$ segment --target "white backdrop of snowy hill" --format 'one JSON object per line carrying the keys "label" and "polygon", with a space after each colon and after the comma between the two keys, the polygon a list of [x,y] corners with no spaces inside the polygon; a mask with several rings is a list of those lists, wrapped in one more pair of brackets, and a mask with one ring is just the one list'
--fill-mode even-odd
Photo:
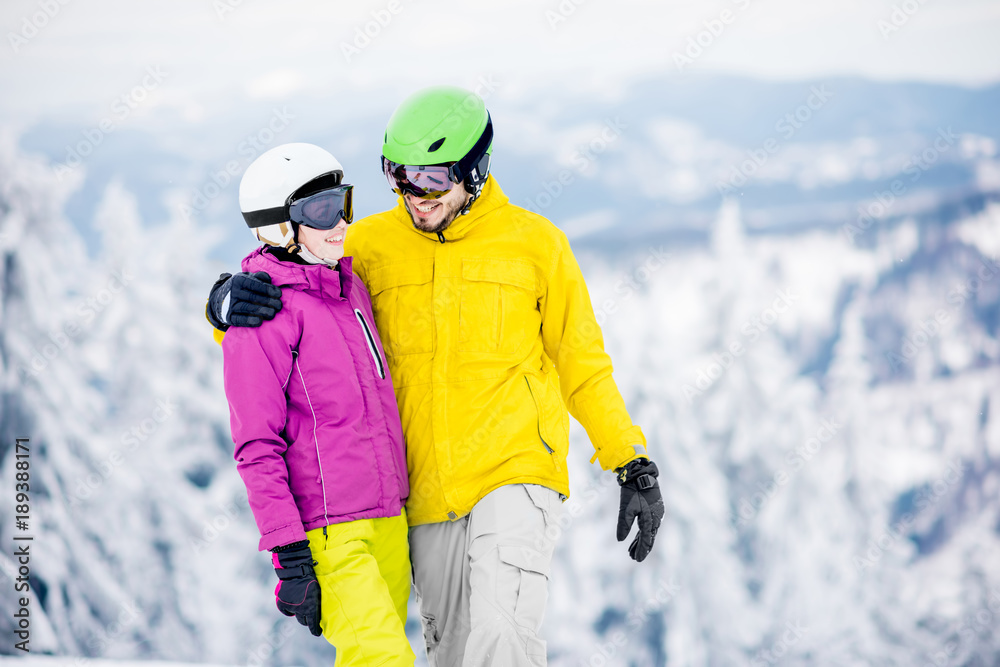
{"label": "white backdrop of snowy hill", "polygon": [[[636,566],[613,537],[618,492],[613,480],[586,464],[589,445],[581,428],[573,430],[572,495],[559,543],[546,629],[552,665],[992,665],[1000,663],[1000,342],[1000,206],[995,88],[973,91],[937,86],[826,82],[833,94],[723,202],[718,185],[783,134],[776,124],[821,85],[692,80],[669,89],[654,82],[620,100],[590,101],[582,111],[569,95],[533,106],[511,86],[496,92],[494,114],[516,139],[498,145],[497,176],[514,202],[534,204],[572,235],[622,388],[661,468],[668,515],[650,560]],[[238,141],[271,113],[263,108],[198,128],[161,134],[141,127],[108,136],[81,169],[61,169],[67,128],[37,127],[0,141],[0,480],[13,489],[15,437],[32,438],[32,650],[58,655],[247,664],[316,664],[332,660],[332,649],[273,611],[268,560],[255,552],[256,534],[232,460],[219,353],[201,311],[221,256],[230,270],[249,239],[237,217],[233,184],[191,215],[191,195],[231,158],[245,168]],[[326,126],[320,112],[293,105],[298,121],[275,141],[310,140],[332,147],[366,187],[368,211],[391,204],[374,166],[382,118],[357,120],[358,133]],[[13,493],[0,495],[0,541],[10,546],[15,531]],[[15,562],[0,554],[2,606],[13,609]],[[606,147],[579,164],[582,151],[602,136]],[[419,647],[419,630],[411,613],[410,638]]]}
{"label": "white backdrop of snowy hill", "polygon": [[[544,86],[484,74],[462,84],[484,96],[495,122],[494,170],[513,202],[548,215],[576,239],[606,246],[628,242],[649,233],[701,237],[711,225],[726,185],[739,191],[747,224],[753,229],[842,224],[901,175],[906,187],[887,215],[921,208],[945,194],[1000,189],[997,147],[1000,136],[1000,84],[977,89],[945,85],[838,78],[799,82],[766,82],[727,76],[660,76],[629,84],[600,97],[574,89],[573,82],[554,81]],[[329,148],[341,161],[358,192],[357,211],[361,216],[391,207],[394,200],[379,169],[379,156],[385,123],[399,99],[379,90],[350,91],[318,86],[308,92],[275,100],[235,96],[227,107],[207,109],[202,118],[189,118],[172,106],[141,108],[120,122],[110,108],[90,118],[47,117],[22,130],[22,147],[73,167],[64,171],[84,179],[69,199],[68,218],[81,229],[89,227],[108,183],[118,179],[135,195],[142,218],[149,224],[164,224],[183,207],[201,224],[219,228],[228,241],[213,254],[232,264],[250,249],[250,237],[240,228],[236,191],[239,174],[261,150],[288,141],[309,141]],[[933,148],[939,133],[951,131],[962,139]],[[111,133],[98,132],[101,120],[113,121]]]}

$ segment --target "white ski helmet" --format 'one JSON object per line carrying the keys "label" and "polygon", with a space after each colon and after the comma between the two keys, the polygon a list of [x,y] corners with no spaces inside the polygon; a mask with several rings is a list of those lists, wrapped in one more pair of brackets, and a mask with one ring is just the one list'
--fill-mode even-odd
{"label": "white ski helmet", "polygon": [[342,164],[330,153],[316,145],[305,143],[287,143],[268,150],[255,159],[246,170],[241,180],[239,190],[239,200],[241,211],[247,224],[258,240],[269,245],[286,248],[294,252],[298,250],[295,225],[290,221],[289,206],[297,194],[301,195],[305,185],[309,185],[308,190],[313,192],[340,185],[343,178]]}

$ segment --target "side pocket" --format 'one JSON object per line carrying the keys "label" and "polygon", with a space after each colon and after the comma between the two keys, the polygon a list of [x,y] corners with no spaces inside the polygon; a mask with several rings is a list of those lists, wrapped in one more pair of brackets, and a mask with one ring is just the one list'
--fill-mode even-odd
{"label": "side pocket", "polygon": [[286,390],[291,377],[294,372],[298,354],[297,350],[292,350],[292,363],[290,368],[289,373],[286,379],[282,385],[282,390]]}
{"label": "side pocket", "polygon": [[542,423],[542,414],[541,407],[539,403],[539,397],[537,397],[529,379],[528,376],[524,376],[525,381],[529,392],[536,409],[536,425],[539,438],[546,450],[550,455],[554,453],[555,450],[550,446],[543,434]]}
{"label": "side pocket", "polygon": [[558,527],[558,523],[563,511],[561,496],[558,492],[543,486],[534,484],[523,484],[524,488],[532,503],[542,514],[547,528],[554,526]]}
{"label": "side pocket", "polygon": [[513,568],[519,581],[512,611],[516,624],[534,633],[540,629],[547,604],[549,567],[551,559],[533,548],[524,546],[506,546],[500,545],[498,551],[501,567]]}
{"label": "side pocket", "polygon": [[428,651],[436,648],[441,639],[436,620],[432,615],[421,613],[421,622],[425,644]]}

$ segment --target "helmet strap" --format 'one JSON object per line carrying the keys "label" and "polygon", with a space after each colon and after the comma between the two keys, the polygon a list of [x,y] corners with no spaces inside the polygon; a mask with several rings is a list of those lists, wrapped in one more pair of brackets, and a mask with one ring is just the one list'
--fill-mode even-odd
{"label": "helmet strap", "polygon": [[472,195],[459,213],[459,215],[465,215],[469,213],[472,205],[480,195],[482,189],[482,185],[474,186],[466,182],[465,190]]}
{"label": "helmet strap", "polygon": [[286,247],[290,254],[297,254],[304,250],[304,248],[298,241],[298,224],[294,222],[288,221],[292,228],[292,242]]}
{"label": "helmet strap", "polygon": [[[460,212],[459,215],[467,215],[472,205],[480,195],[483,187],[488,179],[489,171],[491,160],[489,155],[484,155],[469,171],[465,178],[465,188],[472,196]],[[485,160],[485,174],[480,172],[480,167]]]}
{"label": "helmet strap", "polygon": [[339,260],[324,259],[316,256],[305,247],[300,245],[298,255],[304,260],[310,264],[318,265],[320,264],[324,264],[332,266],[336,266]]}
{"label": "helmet strap", "polygon": [[293,240],[287,249],[290,254],[297,255],[302,259],[310,264],[325,264],[336,267],[338,260],[330,260],[321,258],[315,255],[297,240],[299,224],[292,222],[293,232]]}

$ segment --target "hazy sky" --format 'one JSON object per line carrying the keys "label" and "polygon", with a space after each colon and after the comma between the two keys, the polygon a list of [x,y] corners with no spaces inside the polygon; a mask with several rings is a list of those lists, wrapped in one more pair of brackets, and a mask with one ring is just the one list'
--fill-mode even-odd
{"label": "hazy sky", "polygon": [[488,3],[388,0],[349,2],[231,0],[4,0],[0,7],[4,43],[0,49],[0,122],[28,124],[37,119],[95,117],[136,86],[148,85],[149,97],[139,111],[172,106],[193,123],[242,99],[276,98],[317,87],[343,91],[343,95],[381,97],[436,81],[472,85],[491,77],[504,83],[506,96],[555,80],[570,89],[608,96],[636,77],[668,73],[684,77],[700,72],[740,73],[760,78],[803,79],[842,74],[882,79],[922,80],[977,85],[1000,81],[1000,3],[996,0],[840,0],[825,3],[802,0],[735,0],[632,2],[589,0],[511,1]]}

